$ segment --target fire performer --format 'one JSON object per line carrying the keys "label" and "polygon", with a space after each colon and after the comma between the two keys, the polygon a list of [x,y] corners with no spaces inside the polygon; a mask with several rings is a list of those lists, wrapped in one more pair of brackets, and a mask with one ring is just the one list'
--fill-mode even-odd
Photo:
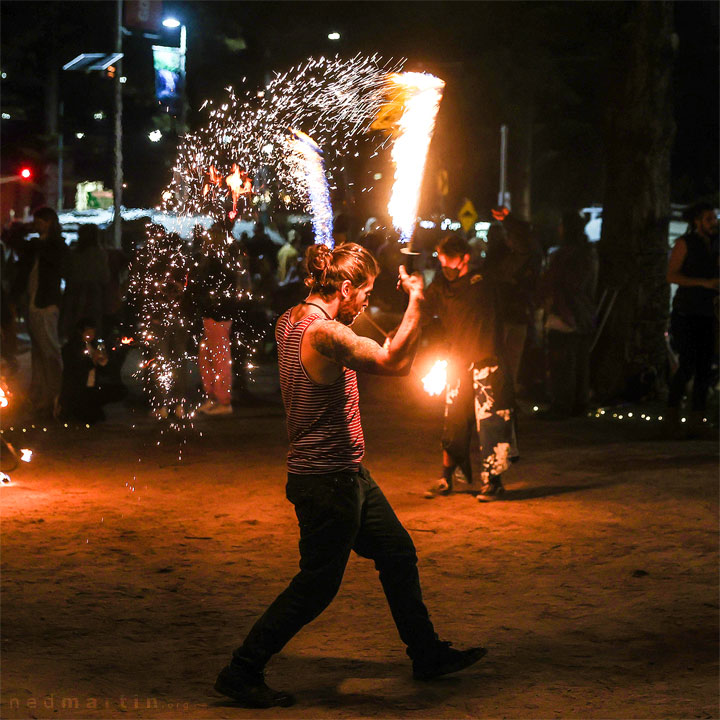
{"label": "fire performer", "polygon": [[241,646],[234,651],[231,663],[220,672],[214,689],[248,707],[288,706],[295,701],[291,695],[268,688],[264,680],[264,666],[301,628],[319,615],[330,603],[338,591],[351,550],[374,561],[395,622],[418,680],[427,680],[471,666],[487,652],[479,647],[461,651],[438,639],[422,599],[415,546],[368,470],[362,465],[364,441],[359,412],[356,370],[382,375],[404,375],[409,372],[417,346],[423,294],[423,279],[399,268],[399,283],[410,298],[398,332],[382,346],[371,340],[355,335],[349,327],[367,305],[379,268],[373,256],[361,246],[349,242],[332,250],[320,243],[307,250],[308,298],[283,314],[276,326],[281,387],[290,441],[286,495],[294,505],[300,528],[300,571],[255,624]]}
{"label": "fire performer", "polygon": [[448,357],[445,415],[442,437],[443,460],[441,478],[428,490],[427,497],[450,494],[453,490],[453,473],[460,467],[468,482],[472,483],[470,444],[474,427],[478,436],[482,462],[482,483],[477,498],[481,501],[498,500],[504,492],[501,475],[518,456],[513,406],[514,396],[511,375],[506,370],[494,292],[490,281],[470,268],[471,248],[465,239],[455,235],[448,235],[437,246],[438,257],[442,271],[427,288],[423,325],[437,315],[444,330]]}

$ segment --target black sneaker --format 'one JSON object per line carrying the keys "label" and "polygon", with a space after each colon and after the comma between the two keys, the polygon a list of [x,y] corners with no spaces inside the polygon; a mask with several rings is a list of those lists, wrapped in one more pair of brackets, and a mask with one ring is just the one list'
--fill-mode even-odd
{"label": "black sneaker", "polygon": [[268,708],[278,706],[287,707],[295,704],[295,699],[291,694],[274,690],[265,683],[264,673],[247,666],[234,662],[221,670],[214,685],[216,691],[236,701],[247,708]]}
{"label": "black sneaker", "polygon": [[423,655],[413,659],[413,679],[425,681],[462,670],[474,664],[487,654],[487,650],[481,647],[477,647],[464,650],[453,649],[450,642],[439,642],[436,649],[433,653]]}
{"label": "black sneaker", "polygon": [[491,476],[487,483],[483,484],[477,496],[477,500],[480,502],[491,502],[501,499],[504,494],[505,490],[500,477],[495,477]]}

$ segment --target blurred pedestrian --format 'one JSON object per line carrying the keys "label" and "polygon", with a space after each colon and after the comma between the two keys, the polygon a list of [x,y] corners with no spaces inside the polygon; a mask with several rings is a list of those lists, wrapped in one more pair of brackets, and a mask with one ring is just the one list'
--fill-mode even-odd
{"label": "blurred pedestrian", "polygon": [[506,363],[517,393],[519,372],[527,335],[534,318],[535,305],[543,258],[541,249],[533,234],[531,225],[510,213],[504,217],[501,228],[496,231],[504,246],[494,254],[490,254],[483,268],[483,275],[497,286],[500,317]]}
{"label": "blurred pedestrian", "polygon": [[107,253],[100,243],[98,226],[91,224],[83,224],[78,227],[78,241],[76,246],[70,249],[67,257],[66,286],[63,302],[61,325],[63,337],[68,337],[74,330],[80,318],[88,317],[92,319],[96,328],[101,329],[102,325],[105,296],[110,278]]}
{"label": "blurred pedestrian", "polygon": [[22,268],[21,273],[25,284],[28,312],[27,318],[31,344],[31,359],[32,363],[30,397],[33,411],[40,416],[57,415],[62,379],[62,361],[58,327],[62,295],[61,284],[66,253],[66,246],[57,214],[50,207],[42,207],[34,212],[34,227],[39,237],[24,244],[21,258]]}
{"label": "blurred pedestrian", "polygon": [[[287,234],[287,241],[279,250],[277,256],[277,262],[278,266],[277,273],[277,280],[280,285],[284,284],[288,282],[288,276],[296,272],[299,256],[299,252],[301,244],[301,237],[298,231],[291,227]],[[294,278],[290,276],[290,282]]]}
{"label": "blurred pedestrian", "polygon": [[499,320],[495,286],[470,266],[471,249],[467,241],[458,235],[448,235],[440,241],[437,251],[441,269],[425,292],[424,323],[428,323],[434,316],[438,317],[444,331],[447,366],[445,417],[442,436],[442,475],[428,490],[427,496],[446,495],[453,491],[453,474],[458,467],[470,484],[473,480],[470,452],[471,437],[477,431],[482,461],[482,483],[477,496],[480,501],[498,500],[504,493],[502,475],[519,456],[515,428],[514,395],[512,378],[504,361],[501,326]]}
{"label": "blurred pedestrian", "polygon": [[20,259],[23,245],[27,242],[25,238],[28,229],[23,223],[14,222],[3,229],[1,239],[2,243],[0,259],[0,285],[1,289],[0,310],[0,355],[4,364],[3,369],[3,374],[14,374],[18,369],[17,354],[18,350],[17,335],[17,313],[19,301],[18,282],[18,272],[21,266]]}
{"label": "blurred pedestrian", "polygon": [[589,379],[590,347],[595,321],[595,299],[598,271],[597,256],[585,233],[585,220],[577,211],[563,213],[559,231],[560,246],[550,257],[547,269],[542,279],[542,296],[544,300],[550,382],[551,407],[545,417],[550,420],[585,414],[589,401]]}
{"label": "blurred pedestrian", "polygon": [[696,430],[705,413],[711,374],[712,359],[716,346],[718,315],[719,262],[718,219],[712,204],[701,202],[688,208],[684,216],[689,225],[685,234],[677,239],[668,262],[667,281],[678,285],[673,301],[670,326],[671,344],[678,355],[679,365],[669,384],[668,405],[668,418],[671,425],[679,423],[680,405],[689,381],[693,380],[691,403],[691,427]]}
{"label": "blurred pedestrian", "polygon": [[186,417],[186,404],[189,388],[189,374],[187,349],[189,338],[189,313],[185,291],[186,271],[181,267],[170,267],[158,285],[157,311],[149,322],[149,344],[152,354],[149,364],[150,376],[153,382],[154,405],[153,414],[159,419],[166,419],[172,411],[178,420]]}
{"label": "blurred pedestrian", "polygon": [[89,424],[97,423],[105,418],[103,406],[109,403],[120,401],[128,392],[120,382],[107,382],[108,378],[102,376],[102,370],[108,366],[110,352],[104,342],[97,335],[97,327],[94,318],[88,317],[79,320],[62,350],[63,362],[63,379],[60,403],[60,411],[63,418]]}
{"label": "blurred pedestrian", "polygon": [[108,282],[105,287],[103,306],[103,332],[107,337],[116,331],[123,321],[124,298],[127,290],[129,263],[129,258],[123,249],[112,247],[106,247],[108,266]]}
{"label": "blurred pedestrian", "polygon": [[232,371],[231,328],[243,291],[241,272],[238,255],[239,249],[236,244],[228,242],[227,234],[221,223],[215,223],[204,236],[200,252],[188,278],[190,298],[195,311],[202,317],[203,334],[198,351],[198,361],[206,400],[197,408],[200,412],[210,415],[232,414]]}

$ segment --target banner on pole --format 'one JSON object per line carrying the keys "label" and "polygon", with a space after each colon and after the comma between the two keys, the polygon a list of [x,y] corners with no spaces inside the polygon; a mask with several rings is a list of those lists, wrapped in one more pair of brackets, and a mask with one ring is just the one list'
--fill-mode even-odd
{"label": "banner on pole", "polygon": [[123,21],[125,26],[152,31],[156,31],[160,29],[162,17],[162,0],[125,0],[124,5],[124,17]]}
{"label": "banner on pole", "polygon": [[169,113],[173,115],[181,114],[183,87],[185,80],[181,49],[177,47],[153,46],[153,53],[156,91],[156,96],[161,105],[166,106]]}

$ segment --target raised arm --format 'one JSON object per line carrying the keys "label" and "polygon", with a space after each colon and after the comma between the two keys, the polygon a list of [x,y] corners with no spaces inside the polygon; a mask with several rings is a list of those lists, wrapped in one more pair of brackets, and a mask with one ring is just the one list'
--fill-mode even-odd
{"label": "raised arm", "polygon": [[368,373],[382,375],[408,375],[417,349],[423,292],[423,282],[420,276],[408,275],[403,266],[400,266],[400,283],[409,296],[409,301],[401,323],[393,337],[388,339],[382,346],[373,340],[356,335],[350,328],[337,322],[324,322],[314,323],[309,330],[309,341],[311,348],[324,357],[341,366]]}

